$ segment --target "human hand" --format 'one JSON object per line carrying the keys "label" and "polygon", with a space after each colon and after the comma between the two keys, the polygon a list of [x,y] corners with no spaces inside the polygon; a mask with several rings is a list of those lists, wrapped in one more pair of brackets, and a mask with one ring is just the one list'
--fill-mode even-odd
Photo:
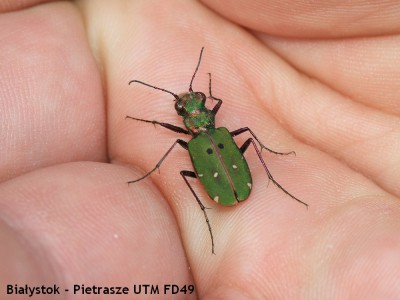
{"label": "human hand", "polygon": [[[216,3],[180,2],[123,1],[103,2],[82,1],[75,3],[50,3],[1,15],[1,93],[2,145],[0,203],[2,226],[2,265],[7,272],[0,284],[17,283],[43,284],[57,282],[66,287],[76,284],[131,287],[135,284],[195,284],[197,296],[235,299],[239,296],[253,298],[371,298],[392,297],[399,294],[399,193],[397,169],[398,102],[397,93],[399,65],[396,17],[373,7],[351,7],[344,20],[341,7],[297,7],[295,2],[261,4],[235,10],[234,4],[211,8]],[[177,138],[186,138],[161,128],[124,119],[126,115],[182,125],[180,117],[176,115],[171,96],[142,86],[128,86],[128,80],[138,79],[178,93],[186,91],[202,45],[205,50],[199,72],[192,87],[198,91],[208,92],[208,71],[213,75],[213,95],[225,101],[217,116],[216,124],[232,130],[248,125],[269,148],[282,152],[294,150],[298,156],[277,157],[264,151],[263,155],[272,174],[287,190],[310,205],[308,211],[272,184],[267,185],[267,177],[252,149],[246,154],[253,176],[253,190],[248,200],[235,207],[222,207],[210,200],[199,184],[196,190],[205,205],[214,234],[216,255],[212,255],[209,233],[200,209],[179,174],[180,170],[192,169],[187,151],[176,148],[152,178],[129,186],[125,182],[139,177],[151,169]],[[248,137],[237,137],[239,145]]]}

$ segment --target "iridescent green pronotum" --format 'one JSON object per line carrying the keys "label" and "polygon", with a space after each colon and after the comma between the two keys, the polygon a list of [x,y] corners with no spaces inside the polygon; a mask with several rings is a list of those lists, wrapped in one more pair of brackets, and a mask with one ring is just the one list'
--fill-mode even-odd
{"label": "iridescent green pronotum", "polygon": [[[270,180],[285,193],[295,200],[304,205],[308,205],[292,195],[275,180],[269,171],[260,152],[265,149],[272,153],[280,155],[287,155],[295,152],[282,153],[274,151],[264,146],[250,128],[246,127],[231,131],[223,127],[215,128],[215,117],[222,104],[222,100],[213,96],[211,90],[211,74],[209,74],[209,98],[203,92],[193,92],[192,84],[201,62],[204,46],[201,50],[197,66],[190,82],[189,91],[178,95],[170,91],[134,79],[128,83],[139,83],[170,94],[175,97],[175,108],[178,114],[183,117],[183,121],[186,129],[171,124],[131,117],[125,117],[135,120],[160,125],[175,132],[190,135],[191,139],[187,142],[178,138],[152,170],[140,178],[127,183],[137,182],[147,177],[162,165],[163,161],[177,144],[188,150],[195,171],[183,170],[180,173],[202,210],[210,233],[212,246],[212,253],[214,253],[214,239],[210,223],[204,206],[190,184],[187,178],[198,178],[211,199],[224,206],[231,206],[247,199],[252,189],[252,178],[248,165],[243,155],[251,143]],[[254,137],[246,140],[239,148],[233,138],[247,131]],[[216,105],[210,110],[204,106],[207,98],[218,101]],[[258,142],[260,149],[256,146]]]}

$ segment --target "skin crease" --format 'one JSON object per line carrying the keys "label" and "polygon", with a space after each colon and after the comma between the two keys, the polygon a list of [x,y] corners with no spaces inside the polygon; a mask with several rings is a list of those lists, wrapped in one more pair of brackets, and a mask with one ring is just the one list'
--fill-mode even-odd
{"label": "skin crease", "polygon": [[[0,1],[0,39],[1,114],[0,223],[1,265],[6,267],[0,276],[2,294],[6,284],[59,285],[72,289],[73,284],[131,287],[135,284],[195,284],[196,294],[191,298],[220,299],[395,299],[400,293],[400,247],[399,128],[400,40],[398,36],[400,7],[396,1],[380,6],[378,2],[355,2],[350,6],[342,2],[322,3],[287,1],[284,9],[272,1],[236,1],[219,8],[217,1],[86,1],[36,4],[43,1]],[[296,151],[296,156],[276,156],[263,152],[267,165],[277,181],[295,196],[309,204],[308,210],[267,181],[267,177],[251,147],[246,155],[253,178],[253,190],[248,200],[235,207],[221,207],[208,198],[204,190],[191,180],[205,205],[214,234],[216,255],[212,255],[209,234],[201,211],[179,174],[179,170],[192,170],[188,154],[178,146],[150,178],[129,186],[125,182],[139,177],[152,168],[177,138],[189,140],[187,136],[171,132],[161,127],[125,119],[126,115],[184,126],[173,108],[172,96],[141,85],[127,85],[130,80],[136,79],[179,93],[187,91],[202,45],[206,48],[193,88],[208,94],[208,72],[212,72],[214,96],[225,100],[216,118],[216,124],[232,130],[248,125],[266,146],[277,151]],[[110,299],[106,296],[73,296],[63,292],[64,299]],[[249,136],[244,134],[236,139],[240,146]],[[343,26],[343,13],[351,26]],[[189,297],[181,294],[173,299]]]}

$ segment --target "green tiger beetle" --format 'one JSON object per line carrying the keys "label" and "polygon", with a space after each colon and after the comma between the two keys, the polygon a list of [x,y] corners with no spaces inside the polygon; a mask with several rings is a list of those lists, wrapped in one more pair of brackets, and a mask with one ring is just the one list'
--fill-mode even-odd
{"label": "green tiger beetle", "polygon": [[[222,104],[222,100],[213,96],[211,89],[211,76],[209,72],[209,98],[203,92],[193,92],[192,84],[200,65],[204,46],[201,50],[197,65],[189,85],[189,91],[178,95],[168,90],[154,86],[138,80],[133,80],[128,83],[138,83],[171,94],[175,99],[175,110],[182,118],[186,129],[172,124],[126,116],[126,118],[161,126],[177,133],[186,134],[192,136],[189,142],[180,139],[176,140],[152,170],[140,178],[128,182],[128,184],[137,182],[147,177],[160,167],[162,163],[174,147],[178,144],[188,151],[195,171],[182,170],[180,174],[195,198],[203,212],[211,238],[212,251],[214,255],[214,240],[211,226],[206,211],[207,207],[204,206],[190,184],[187,178],[198,178],[211,199],[224,206],[232,206],[248,198],[252,188],[252,177],[247,163],[243,155],[251,143],[252,144],[269,179],[279,188],[290,197],[307,207],[309,205],[291,194],[274,179],[267,167],[261,154],[263,148],[274,154],[281,155],[295,154],[294,151],[284,153],[273,151],[262,144],[250,128],[244,127],[230,132],[226,127],[215,128],[215,117]],[[248,131],[253,137],[245,141],[240,148],[232,138]],[[216,105],[210,110],[205,107],[206,98],[217,101]],[[259,150],[254,140],[260,145]]]}

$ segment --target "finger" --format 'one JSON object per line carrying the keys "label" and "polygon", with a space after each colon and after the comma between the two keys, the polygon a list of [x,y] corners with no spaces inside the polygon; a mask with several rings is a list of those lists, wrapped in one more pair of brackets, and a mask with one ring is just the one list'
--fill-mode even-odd
{"label": "finger", "polygon": [[322,2],[292,1],[280,2],[282,1],[233,1],[223,2],[204,0],[203,2],[209,7],[233,22],[257,31],[280,36],[309,38],[336,37],[364,36],[392,34],[399,32],[400,9],[398,1],[391,1],[383,3],[380,1],[359,1],[350,3],[347,1],[326,1]]}
{"label": "finger", "polygon": [[6,12],[23,9],[29,7],[34,6],[38,4],[42,4],[46,2],[54,2],[56,1],[44,0],[16,0],[12,1],[6,0],[1,0],[0,3],[0,12]]}
{"label": "finger", "polygon": [[[133,5],[89,6],[83,7],[92,47],[103,59],[103,69],[107,84],[109,115],[108,123],[109,133],[110,156],[113,162],[129,163],[142,169],[142,175],[151,170],[178,137],[176,134],[163,128],[125,118],[126,115],[144,119],[166,122],[181,126],[182,119],[176,114],[172,95],[140,85],[127,85],[130,80],[139,80],[178,93],[188,90],[190,81],[197,63],[199,52],[205,39],[192,36],[194,42],[189,42],[187,35],[182,36],[180,30],[182,22],[192,30],[193,20],[201,20],[211,28],[221,28],[217,38],[222,41],[223,37],[232,42],[239,37],[249,41],[248,46],[255,46],[244,32],[235,32],[229,27],[222,26],[214,14],[210,14],[195,2],[185,2],[175,6],[169,4],[163,9],[157,4],[159,14],[154,15],[152,2],[129,2]],[[179,174],[180,170],[193,170],[188,153],[184,149],[176,148],[167,157],[160,169],[160,175],[156,173],[146,180],[132,184],[134,189],[152,180],[170,205],[176,217],[200,296],[215,292],[214,285],[222,286],[225,294],[232,285],[228,286],[217,276],[219,268],[239,268],[232,259],[242,250],[242,239],[248,239],[245,235],[235,235],[243,224],[240,234],[254,224],[245,222],[251,215],[243,219],[243,223],[237,221],[237,207],[222,209],[209,198],[204,190],[193,180],[196,193],[206,206],[213,208],[206,211],[210,216],[210,223],[216,234],[216,256],[212,256],[210,237],[202,212]],[[197,91],[208,91],[208,72],[215,74],[215,95],[226,95],[228,106],[223,106],[218,113],[218,124],[234,129],[246,124],[256,130],[263,129],[260,138],[268,136],[275,146],[288,141],[295,143],[287,133],[258,106],[247,90],[248,86],[246,81],[242,84],[242,77],[237,71],[228,47],[218,44],[208,47],[206,43],[206,51],[193,87]],[[244,281],[236,272],[229,274],[229,284],[239,285]],[[284,151],[294,150],[289,143],[273,149]],[[184,16],[179,20],[172,18],[172,14]],[[237,243],[241,247],[238,252],[233,251]],[[167,41],[174,41],[174,46],[169,48]],[[188,47],[177,47],[175,43],[188,45]],[[286,222],[291,221],[291,214],[286,217]],[[250,81],[255,75],[245,79]],[[257,218],[257,227],[261,219]],[[250,253],[255,248],[248,248]],[[296,208],[302,212],[304,208]],[[247,253],[246,258],[252,260]],[[136,180],[139,176],[129,179]],[[302,185],[301,180],[296,185]]]}
{"label": "finger", "polygon": [[397,92],[400,81],[400,75],[399,66],[400,58],[399,54],[400,40],[398,36],[375,37],[360,39],[324,40],[290,40],[277,38],[263,37],[263,41],[300,72],[310,77],[315,78],[322,83],[327,85],[350,99],[390,114],[400,114],[400,108],[398,104]]}
{"label": "finger", "polygon": [[[173,216],[160,195],[144,184],[133,189],[125,183],[134,173],[124,168],[106,164],[86,162],[65,164],[42,169],[8,181],[0,186],[0,204],[1,218],[5,223],[5,228],[12,228],[12,240],[24,241],[23,245],[4,244],[3,254],[10,260],[19,256],[18,251],[23,253],[37,264],[46,266],[53,271],[45,274],[46,269],[33,270],[34,264],[15,265],[7,264],[8,270],[2,270],[9,275],[6,281],[19,283],[17,268],[22,268],[24,273],[39,272],[44,278],[60,285],[62,290],[67,287],[72,294],[73,284],[84,284],[88,286],[128,286],[132,292],[134,284],[153,284],[162,286],[167,283],[191,284],[192,280],[188,271],[185,255],[181,246],[179,234]],[[88,297],[78,293],[77,299]],[[37,281],[27,279],[26,284]],[[11,279],[11,274],[17,275]]]}
{"label": "finger", "polygon": [[87,46],[86,38],[79,15],[70,3],[56,3],[2,15],[0,22],[0,58],[2,62],[0,66],[0,79],[3,87],[0,92],[1,108],[1,126],[0,135],[1,145],[0,180],[5,180],[35,169],[58,163],[79,160],[105,160],[105,140],[104,109],[100,81],[96,66]]}
{"label": "finger", "polygon": [[[345,69],[350,70],[352,65],[342,65],[342,70],[335,72],[332,66],[332,75],[321,75],[322,83],[315,80],[312,72],[318,68],[315,63],[310,67],[304,67],[310,70],[312,78],[307,77],[276,57],[268,56],[260,50],[259,55],[247,55],[246,59],[250,65],[260,61],[260,55],[264,57],[265,64],[260,64],[260,78],[253,81],[254,90],[260,93],[256,96],[264,101],[265,105],[276,117],[281,119],[299,139],[303,140],[337,157],[375,182],[389,192],[399,196],[400,190],[398,183],[399,172],[396,166],[399,159],[398,146],[399,127],[397,118],[394,114],[397,109],[391,109],[395,104],[396,79],[392,79],[394,67],[384,68],[391,63],[384,58],[379,61],[375,61],[375,65],[381,65],[376,72],[383,74],[383,81],[374,85],[379,90],[369,93],[373,96],[366,96],[363,101],[367,106],[356,101],[368,93],[368,82],[374,90],[373,78],[365,83],[356,79],[355,71],[349,71],[348,77],[343,76]],[[331,89],[330,83],[345,91],[341,94]],[[347,90],[357,95],[355,101],[346,95]],[[361,91],[356,93],[350,83],[354,79],[354,89]],[[317,70],[314,75],[319,76],[322,72]],[[247,72],[249,77],[251,72],[243,68],[243,72]],[[347,78],[349,82],[345,83],[341,77]],[[383,95],[383,101],[380,102],[379,94]],[[354,63],[352,67],[356,68],[359,63]],[[323,82],[326,77],[328,85]],[[370,69],[370,76],[374,72]],[[271,90],[276,92],[271,94]]]}

